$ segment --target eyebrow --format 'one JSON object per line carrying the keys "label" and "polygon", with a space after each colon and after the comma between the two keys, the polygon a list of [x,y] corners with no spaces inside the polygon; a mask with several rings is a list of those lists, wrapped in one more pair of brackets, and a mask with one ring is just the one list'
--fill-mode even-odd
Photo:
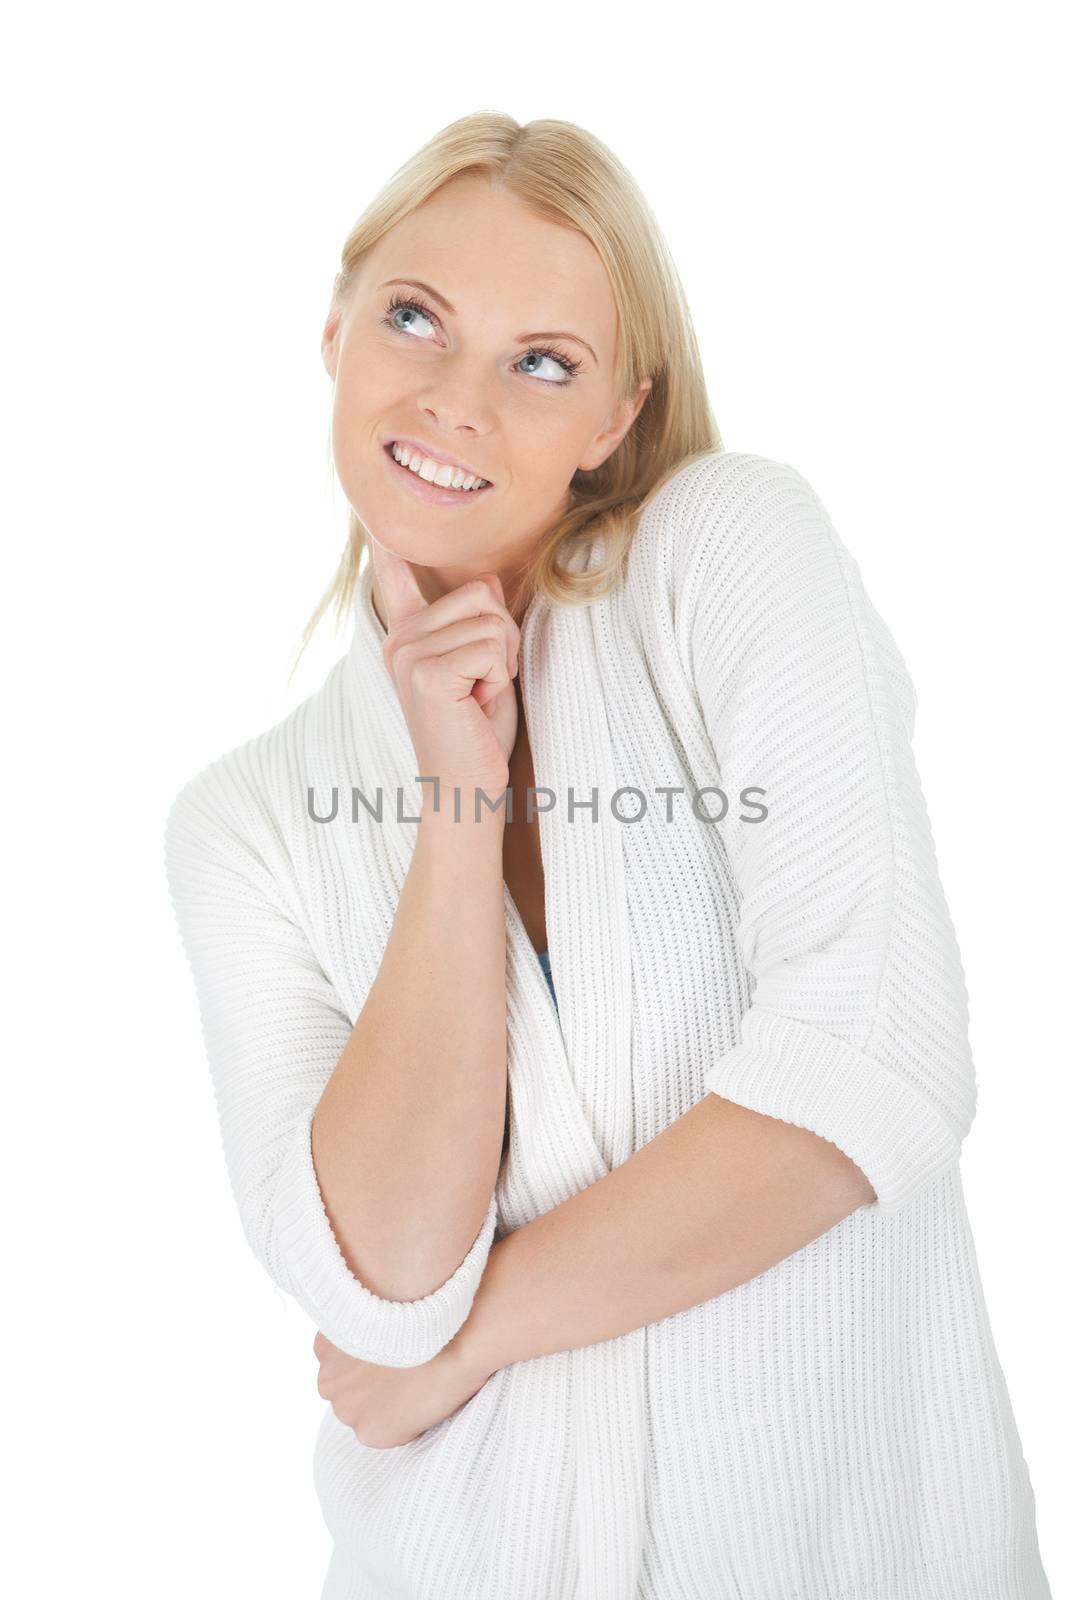
{"label": "eyebrow", "polygon": [[[449,315],[458,315],[453,305],[438,291],[431,286],[412,278],[395,278],[378,285],[379,289],[394,286],[405,286],[414,287],[421,290],[436,300]],[[572,332],[558,331],[523,332],[515,336],[516,342],[522,343],[537,339],[569,339],[581,345],[589,351],[595,363],[599,365],[598,358],[594,349],[588,342]]]}

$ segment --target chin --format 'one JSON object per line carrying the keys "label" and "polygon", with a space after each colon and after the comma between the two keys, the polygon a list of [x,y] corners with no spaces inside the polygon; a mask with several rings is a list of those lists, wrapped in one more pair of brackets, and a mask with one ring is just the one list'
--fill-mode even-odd
{"label": "chin", "polygon": [[453,564],[462,559],[457,552],[454,534],[451,540],[443,533],[434,538],[432,528],[427,526],[427,521],[411,516],[397,516],[394,507],[386,513],[368,506],[355,508],[360,521],[373,539],[394,554],[416,565],[431,566]]}

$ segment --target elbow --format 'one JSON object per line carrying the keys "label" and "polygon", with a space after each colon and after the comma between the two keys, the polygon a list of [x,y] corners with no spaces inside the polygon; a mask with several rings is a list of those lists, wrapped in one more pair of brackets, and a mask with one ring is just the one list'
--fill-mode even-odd
{"label": "elbow", "polygon": [[254,1254],[279,1288],[298,1302],[319,1330],[342,1352],[377,1365],[400,1367],[419,1366],[433,1359],[453,1339],[470,1312],[494,1238],[498,1205],[494,1191],[472,1244],[453,1272],[415,1299],[381,1295],[373,1285],[354,1273],[335,1236],[318,1185],[311,1153],[311,1108],[301,1116],[270,1168],[253,1181],[235,1185],[244,1232]]}
{"label": "elbow", "polygon": [[703,1087],[750,1108],[802,1127],[832,1143],[858,1169],[855,1176],[844,1165],[833,1176],[843,1195],[854,1194],[856,1206],[874,1204],[883,1212],[897,1211],[958,1163],[961,1145],[974,1111],[973,1079],[961,1034],[950,1053],[932,1039],[918,1041],[906,1028],[860,1045],[755,1004],[743,1016],[739,1043],[708,1068]]}
{"label": "elbow", "polygon": [[847,1154],[828,1132],[817,1132],[813,1129],[796,1126],[792,1129],[795,1137],[803,1142],[804,1165],[795,1180],[813,1200],[813,1206],[821,1231],[834,1226],[858,1209],[879,1201],[878,1192],[860,1161]]}
{"label": "elbow", "polygon": [[351,1250],[339,1247],[348,1270],[379,1300],[408,1304],[431,1297],[446,1284],[461,1265],[471,1241],[481,1227],[484,1211],[464,1237],[462,1248],[436,1249],[432,1241],[422,1237],[406,1245],[399,1237],[390,1241],[381,1253],[362,1252],[358,1262]]}
{"label": "elbow", "polygon": [[407,1211],[402,1204],[416,1187],[394,1179],[395,1189],[377,1183],[361,1198],[355,1191],[346,1197],[347,1214],[340,1213],[337,1191],[327,1186],[323,1172],[332,1170],[334,1182],[352,1180],[352,1160],[334,1150],[332,1163],[325,1162],[316,1112],[312,1117],[310,1159],[323,1212],[348,1272],[381,1301],[409,1303],[425,1299],[441,1289],[460,1267],[485,1218],[489,1197],[469,1184],[462,1194],[449,1195],[429,1189],[420,1210]]}
{"label": "elbow", "polygon": [[831,1205],[840,1212],[842,1219],[860,1208],[877,1202],[878,1195],[866,1172],[858,1163],[834,1145],[836,1159],[832,1172],[827,1176],[826,1181]]}

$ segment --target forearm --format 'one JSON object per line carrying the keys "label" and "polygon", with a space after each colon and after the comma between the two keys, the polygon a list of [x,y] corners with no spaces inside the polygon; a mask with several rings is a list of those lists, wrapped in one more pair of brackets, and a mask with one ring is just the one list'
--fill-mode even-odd
{"label": "forearm", "polygon": [[493,1245],[470,1316],[453,1341],[465,1358],[487,1371],[545,1354],[608,1340],[696,1305],[751,1279],[828,1230],[876,1195],[864,1175],[837,1147],[802,1128],[756,1113],[711,1093],[613,1172]]}
{"label": "forearm", "polygon": [[505,928],[502,860],[503,812],[455,824],[443,794],[440,813],[426,804],[380,970],[318,1106],[312,1128],[313,1159],[323,1200],[341,1249],[356,1277],[384,1299],[415,1300],[439,1287],[456,1269],[478,1233],[498,1178],[506,1102]]}

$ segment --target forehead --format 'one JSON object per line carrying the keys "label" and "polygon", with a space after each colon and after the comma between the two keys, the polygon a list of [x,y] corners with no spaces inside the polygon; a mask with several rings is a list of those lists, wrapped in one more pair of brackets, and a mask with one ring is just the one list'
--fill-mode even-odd
{"label": "forehead", "polygon": [[523,327],[571,327],[568,317],[582,319],[581,334],[593,328],[603,339],[616,320],[609,277],[594,245],[583,233],[537,214],[519,197],[479,176],[463,175],[450,181],[387,231],[367,253],[364,280],[372,293],[384,279],[411,275],[437,289],[451,302],[460,318],[484,317],[498,308],[509,320],[517,315]]}

